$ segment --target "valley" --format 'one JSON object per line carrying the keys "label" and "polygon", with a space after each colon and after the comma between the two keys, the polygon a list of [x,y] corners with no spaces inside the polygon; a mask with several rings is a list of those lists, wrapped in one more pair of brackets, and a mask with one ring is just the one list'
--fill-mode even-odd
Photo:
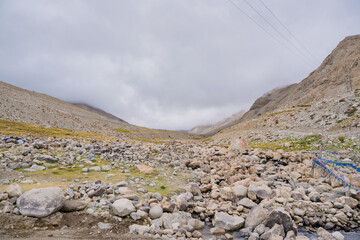
{"label": "valley", "polygon": [[345,38],[313,73],[301,82],[274,91],[259,98],[247,112],[241,112],[212,126],[197,127],[188,132],[153,129],[132,125],[121,118],[85,104],[71,104],[44,94],[29,91],[0,81],[0,238],[11,239],[239,239],[263,240],[278,239],[290,240],[323,239],[359,239],[360,212],[360,75],[358,63],[360,58],[360,35]]}

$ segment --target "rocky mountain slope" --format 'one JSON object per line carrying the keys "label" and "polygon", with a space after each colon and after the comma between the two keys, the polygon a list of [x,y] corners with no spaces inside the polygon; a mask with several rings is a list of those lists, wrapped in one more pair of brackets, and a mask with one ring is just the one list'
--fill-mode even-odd
{"label": "rocky mountain slope", "polygon": [[190,133],[197,134],[205,136],[210,136],[215,134],[222,130],[230,127],[240,122],[240,120],[244,114],[245,112],[246,111],[241,111],[239,112],[234,114],[230,117],[224,119],[212,125],[207,125],[197,126],[188,131]]}
{"label": "rocky mountain slope", "polygon": [[77,131],[92,132],[120,136],[129,136],[135,138],[191,138],[195,136],[184,132],[149,129],[132,125],[110,114],[103,111],[83,104],[79,105],[68,103],[47,95],[38,93],[33,91],[29,91],[0,81],[0,119],[29,123],[40,125],[47,127],[53,127],[69,129]]}
{"label": "rocky mountain slope", "polygon": [[127,123],[127,122],[120,118],[102,110],[102,109],[97,108],[84,103],[71,103],[74,105],[81,108],[91,112],[93,112],[109,118],[112,119],[122,122]]}
{"label": "rocky mountain slope", "polygon": [[240,119],[240,123],[216,135],[214,139],[221,142],[227,142],[232,139],[240,136],[247,137],[251,139],[267,138],[265,133],[272,133],[268,135],[283,137],[288,137],[294,135],[305,135],[311,133],[319,133],[324,135],[335,134],[344,134],[353,135],[360,131],[359,113],[358,108],[360,104],[360,35],[346,37],[332,52],[323,62],[318,69],[313,72],[305,79],[299,83],[276,89],[256,100],[248,112]]}
{"label": "rocky mountain slope", "polygon": [[37,124],[45,126],[51,126],[82,131],[94,131],[97,129],[104,129],[108,126],[112,125],[119,128],[130,129],[135,129],[131,125],[113,118],[107,117],[106,115],[87,110],[47,95],[34,92],[19,88],[15,86],[2,82],[0,82],[0,119],[17,121]]}
{"label": "rocky mountain slope", "polygon": [[343,41],[341,41],[338,45],[316,70],[311,73],[308,77],[299,83],[290,85],[284,88],[276,89],[270,93],[263,96],[256,100],[248,112],[243,116],[242,121],[251,119],[282,108],[288,108],[294,106],[308,105],[338,96],[342,96],[351,93],[360,88],[360,35],[346,37]]}

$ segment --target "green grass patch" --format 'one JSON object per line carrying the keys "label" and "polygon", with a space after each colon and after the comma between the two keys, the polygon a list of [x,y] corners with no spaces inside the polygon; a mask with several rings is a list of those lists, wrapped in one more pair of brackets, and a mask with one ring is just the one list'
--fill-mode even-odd
{"label": "green grass patch", "polygon": [[126,133],[130,133],[131,131],[130,130],[120,129],[113,129],[116,131]]}
{"label": "green grass patch", "polygon": [[[253,148],[259,148],[265,150],[271,150],[275,151],[279,149],[282,149],[288,151],[309,151],[313,150],[318,149],[320,143],[321,137],[321,135],[317,134],[314,135],[312,135],[306,136],[300,139],[294,139],[286,138],[268,142],[256,141],[251,142],[250,141],[249,146]],[[283,147],[286,142],[290,143],[290,147]]]}
{"label": "green grass patch", "polygon": [[0,119],[0,132],[3,134],[8,135],[25,136],[29,135],[54,137],[65,138],[73,137],[86,138],[94,138],[107,139],[111,137],[103,134],[86,132],[75,131],[68,129],[58,128],[52,127],[48,128],[38,125],[21,122],[12,121]]}
{"label": "green grass patch", "polygon": [[299,141],[299,144],[305,146],[315,143],[320,143],[321,137],[321,135],[319,134],[316,134],[312,135],[306,136]]}
{"label": "green grass patch", "polygon": [[[83,168],[93,167],[93,165],[85,163],[80,163],[70,166],[63,166],[59,164],[55,164],[42,171],[31,172],[23,171],[25,169],[18,169],[15,171],[20,171],[24,173],[25,177],[34,181],[36,183],[30,184],[20,184],[24,192],[34,188],[39,188],[57,186],[66,189],[71,184],[78,184],[73,180],[77,179],[81,182],[86,181],[92,182],[97,180],[101,180],[106,183],[116,183],[124,180],[129,182],[131,177],[141,178],[140,182],[145,182],[149,183],[154,182],[156,186],[134,184],[136,185],[129,187],[134,187],[138,185],[143,188],[152,193],[159,192],[164,196],[181,191],[187,183],[187,176],[183,174],[173,176],[171,172],[175,171],[171,168],[165,168],[157,169],[152,173],[148,174],[142,173],[136,170],[135,167],[125,168],[120,164],[120,168],[114,168],[109,171],[103,171],[99,172],[95,171],[91,171],[86,173],[82,172]],[[108,161],[101,160],[99,156],[95,156],[95,160],[96,166],[110,165]],[[6,185],[0,186],[0,191],[5,191]],[[106,177],[110,174],[114,175],[110,177]],[[141,197],[142,194],[136,193]],[[80,164],[85,166],[80,167]],[[136,192],[136,187],[133,191]]]}

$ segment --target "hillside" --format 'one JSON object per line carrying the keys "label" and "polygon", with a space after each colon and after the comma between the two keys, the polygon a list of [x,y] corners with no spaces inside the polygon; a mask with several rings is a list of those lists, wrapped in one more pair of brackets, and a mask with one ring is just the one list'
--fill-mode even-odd
{"label": "hillside", "polygon": [[237,113],[232,115],[233,116],[224,119],[216,123],[211,125],[207,125],[197,126],[188,131],[190,133],[197,134],[205,136],[210,136],[215,134],[222,130],[230,127],[240,122],[241,117],[244,115],[245,111],[241,111]]}
{"label": "hillside", "polygon": [[23,89],[0,81],[0,119],[29,123],[50,127],[54,127],[68,129],[78,131],[99,133],[118,136],[125,136],[135,138],[144,138],[148,139],[159,138],[169,138],[173,139],[184,138],[193,138],[194,135],[182,132],[150,129],[132,125],[102,110],[91,107],[83,104],[79,105],[68,103],[47,95]]}
{"label": "hillside", "polygon": [[102,110],[102,109],[97,108],[84,103],[71,103],[74,105],[81,108],[91,112],[93,112],[103,116],[107,117],[111,119],[125,123],[127,123],[127,122],[123,120],[118,117],[111,114]]}
{"label": "hillside", "polygon": [[240,123],[214,136],[215,141],[223,142],[227,142],[232,139],[240,136],[249,138],[249,140],[272,140],[272,138],[283,138],[312,133],[316,133],[328,135],[335,134],[352,135],[359,131],[360,124],[359,120],[360,92],[360,35],[346,37],[325,59],[322,64],[305,79],[299,83],[276,89],[256,100],[247,113],[240,119]]}
{"label": "hillside", "polygon": [[311,73],[308,77],[299,83],[290,85],[280,89],[276,89],[256,100],[248,112],[243,116],[242,121],[249,120],[254,118],[276,110],[278,109],[301,105],[308,105],[327,99],[348,94],[351,93],[360,87],[360,68],[359,64],[360,60],[360,35],[346,37],[343,41],[341,41],[338,45],[316,70]]}

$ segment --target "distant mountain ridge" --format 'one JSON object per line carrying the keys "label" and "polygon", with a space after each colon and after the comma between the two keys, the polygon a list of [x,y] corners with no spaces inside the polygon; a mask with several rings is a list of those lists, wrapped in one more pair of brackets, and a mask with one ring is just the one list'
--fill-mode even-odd
{"label": "distant mountain ridge", "polygon": [[197,134],[205,136],[210,136],[215,134],[222,130],[230,127],[238,123],[246,111],[241,111],[239,112],[234,114],[230,117],[224,119],[212,125],[197,126],[188,131],[190,133]]}
{"label": "distant mountain ridge", "polygon": [[20,88],[4,82],[0,81],[0,119],[29,123],[46,126],[69,129],[79,131],[99,133],[121,137],[129,137],[137,139],[185,139],[197,137],[197,136],[185,132],[151,129],[130,124],[120,118],[113,115],[102,110],[83,103],[71,103],[65,102],[51,96]]}
{"label": "distant mountain ridge", "polygon": [[98,114],[109,118],[112,119],[125,123],[129,123],[120,118],[109,113],[104,111],[104,110],[91,106],[85,103],[70,103],[76,106],[91,112],[97,113]]}

